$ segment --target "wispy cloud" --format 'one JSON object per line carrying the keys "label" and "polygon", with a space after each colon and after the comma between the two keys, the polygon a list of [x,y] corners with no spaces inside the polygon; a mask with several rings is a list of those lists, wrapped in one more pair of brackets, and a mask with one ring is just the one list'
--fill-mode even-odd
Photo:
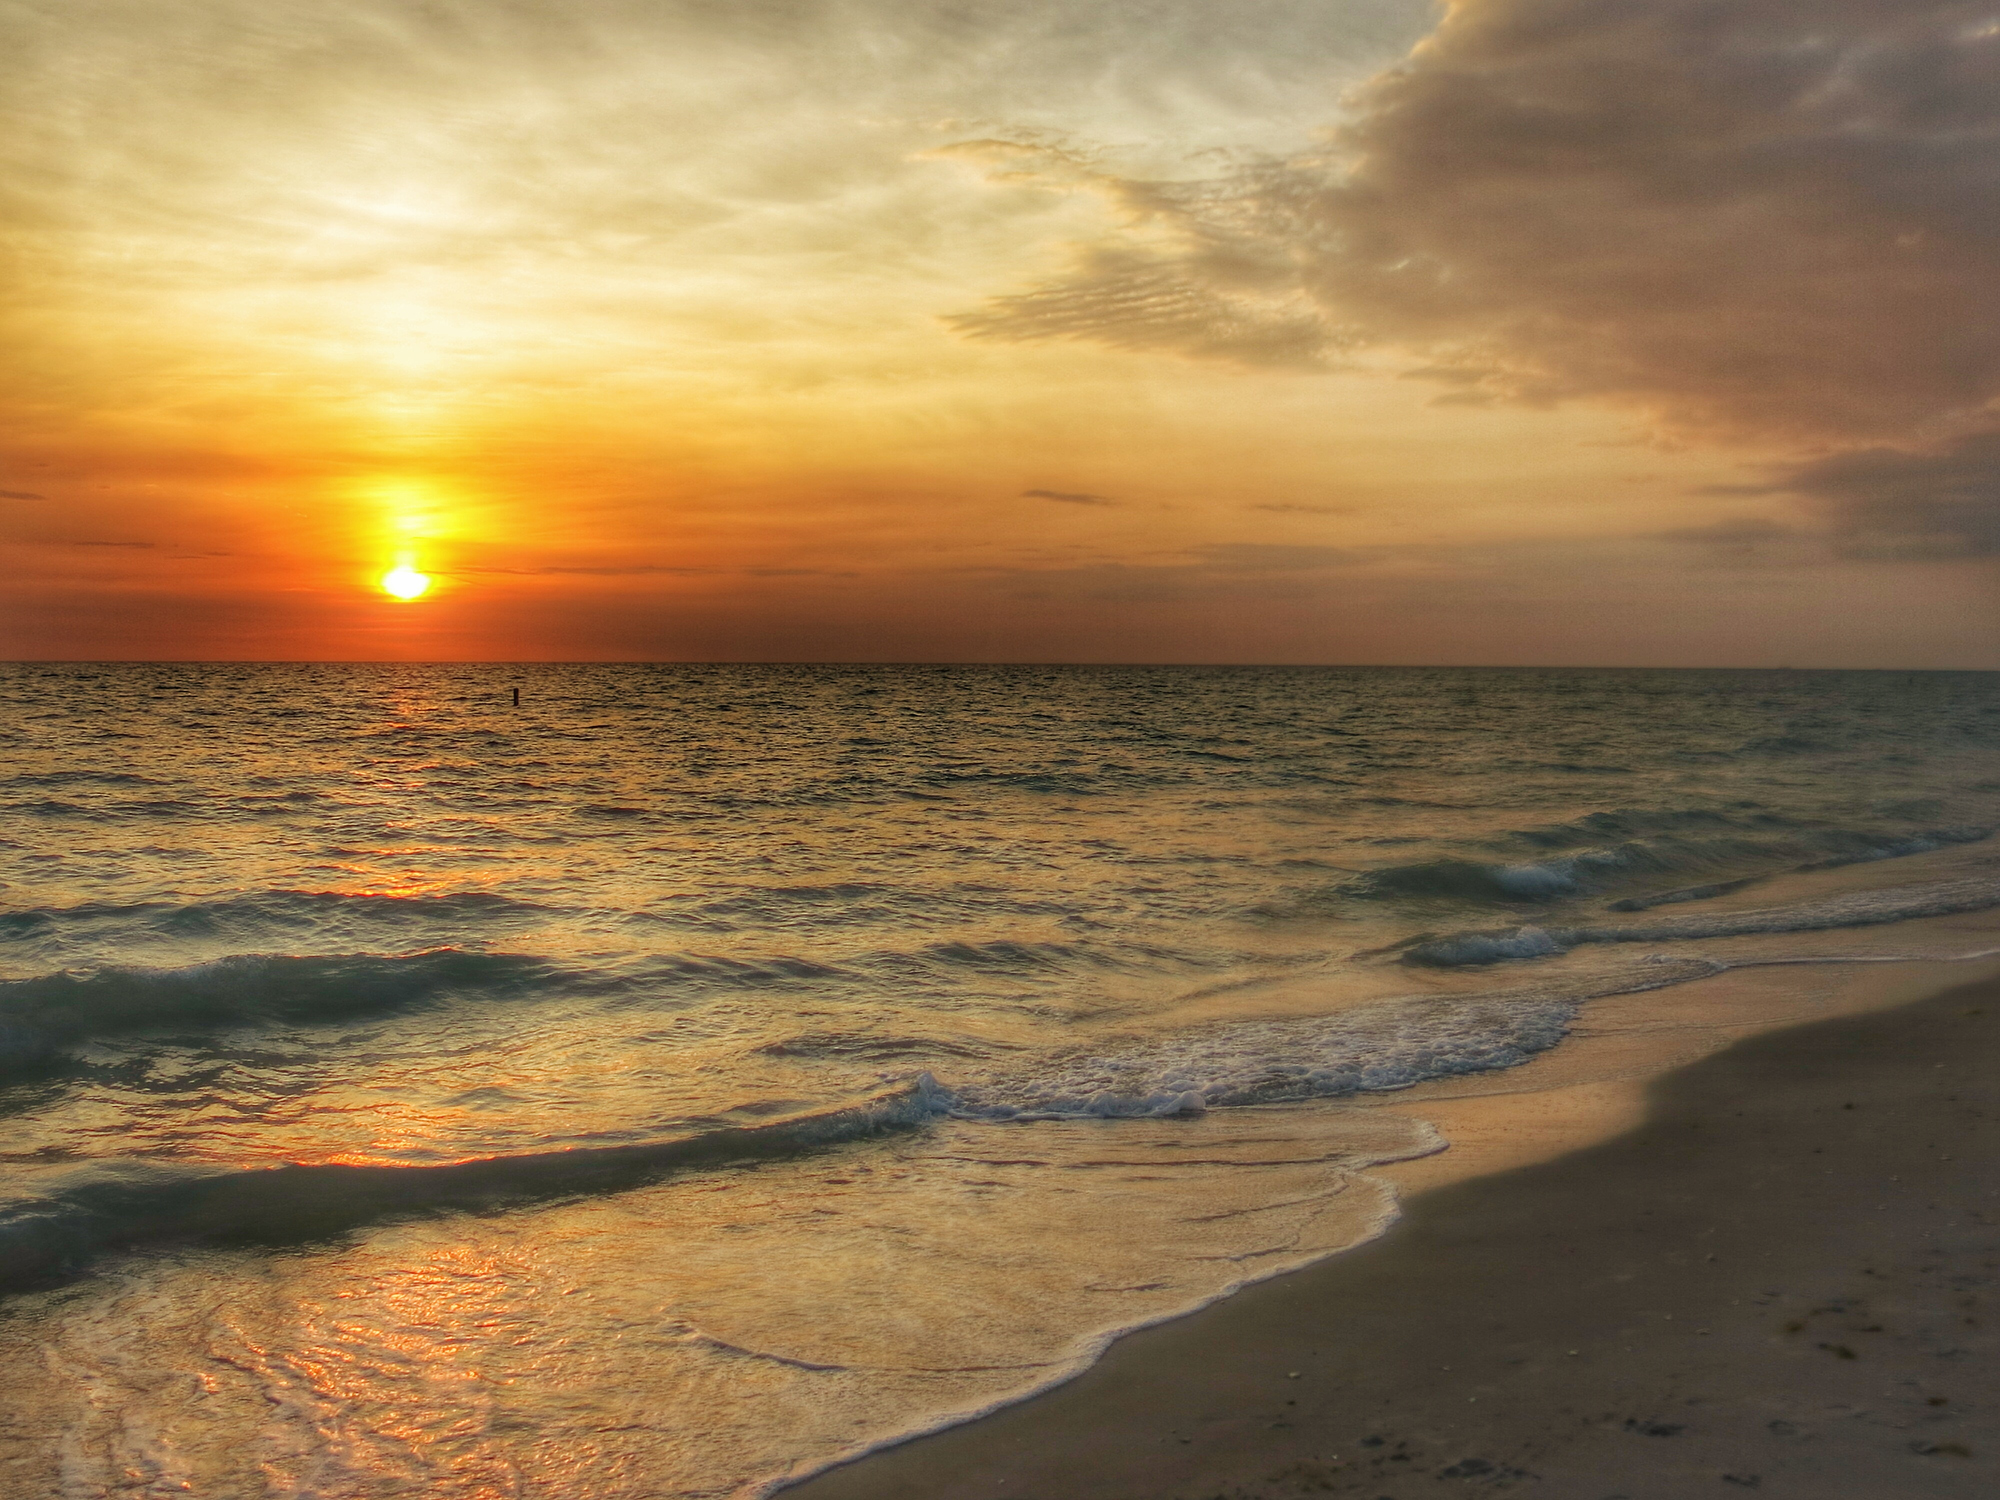
{"label": "wispy cloud", "polygon": [[1358,566],[1370,560],[1369,555],[1353,549],[1330,546],[1238,543],[1212,545],[1201,549],[1201,554],[1211,566],[1234,572],[1313,572]]}
{"label": "wispy cloud", "polygon": [[1662,540],[1705,545],[1735,546],[1793,539],[1800,535],[1796,530],[1771,521],[1755,518],[1743,518],[1718,521],[1700,526],[1677,528],[1660,533]]}
{"label": "wispy cloud", "polygon": [[623,564],[619,565],[555,565],[521,568],[482,566],[465,567],[455,570],[463,573],[517,576],[562,576],[569,575],[606,577],[658,575],[697,576],[715,573],[716,569],[681,566],[645,564]]}
{"label": "wispy cloud", "polygon": [[1114,506],[1122,503],[1111,497],[1087,492],[1070,492],[1045,489],[1030,489],[1021,492],[1021,498],[1046,500],[1067,504],[1089,506]]}
{"label": "wispy cloud", "polygon": [[1323,369],[1347,340],[1306,293],[1294,243],[1305,180],[1292,168],[1270,163],[1246,164],[1221,177],[1188,181],[1154,181],[1120,176],[1071,153],[1029,144],[1008,155],[1002,143],[982,143],[1001,178],[1035,177],[1103,194],[1125,219],[1130,232],[1114,242],[1078,247],[1069,272],[1035,289],[992,297],[982,308],[950,316],[948,323],[969,337],[1019,342],[1070,339],[1268,367]]}

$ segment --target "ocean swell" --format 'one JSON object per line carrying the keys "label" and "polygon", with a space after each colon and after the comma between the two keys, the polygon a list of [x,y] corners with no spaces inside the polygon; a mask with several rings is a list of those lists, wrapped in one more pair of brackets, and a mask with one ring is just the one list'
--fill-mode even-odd
{"label": "ocean swell", "polygon": [[[1917,854],[1985,839],[1994,831],[1988,827],[1958,826],[1906,832],[1825,829],[1776,837],[1729,834],[1703,838],[1665,837],[1627,842],[1529,862],[1491,863],[1465,859],[1437,859],[1370,871],[1338,888],[1338,894],[1357,899],[1445,899],[1497,903],[1537,902],[1598,891],[1648,877],[1718,869],[1752,870],[1760,874],[1791,870],[1817,870]],[[1554,843],[1592,826],[1588,821],[1514,835],[1534,843]],[[1671,892],[1659,897],[1635,897],[1614,908],[1636,910],[1675,897]]]}
{"label": "ocean swell", "polygon": [[93,903],[25,908],[0,914],[0,941],[24,941],[56,936],[87,937],[96,941],[130,941],[155,937],[178,939],[223,937],[253,940],[262,935],[434,926],[456,932],[537,925],[567,915],[560,910],[493,893],[478,891],[419,896],[276,889],[188,902]]}

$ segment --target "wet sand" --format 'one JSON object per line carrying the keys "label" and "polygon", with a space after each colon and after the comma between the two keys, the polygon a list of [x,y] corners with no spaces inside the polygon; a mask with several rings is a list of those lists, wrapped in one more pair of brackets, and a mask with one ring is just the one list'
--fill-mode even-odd
{"label": "wet sand", "polygon": [[1992,1324],[2000,1266],[2000,982],[1989,977],[1905,1006],[1758,1035],[1653,1082],[1642,1123],[1613,1139],[1547,1162],[1419,1190],[1382,1240],[1127,1338],[1073,1383],[979,1421],[877,1454],[784,1491],[787,1500],[1271,1500],[1327,1495],[1383,1500],[1506,1493],[1581,1500],[1666,1500],[1747,1492],[1815,1500],[2000,1494],[2000,1361]]}

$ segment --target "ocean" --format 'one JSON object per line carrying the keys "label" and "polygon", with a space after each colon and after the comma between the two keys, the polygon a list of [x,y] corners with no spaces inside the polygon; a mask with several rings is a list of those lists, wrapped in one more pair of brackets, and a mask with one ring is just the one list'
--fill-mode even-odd
{"label": "ocean", "polygon": [[1379,1105],[1557,1056],[1600,998],[1635,995],[1667,1021],[1689,983],[1770,961],[1957,956],[1929,918],[2000,906],[2000,674],[1875,672],[900,666],[18,664],[0,667],[0,1211],[0,1492],[46,1497],[754,1497],[869,1449],[1015,1401],[1083,1369],[1112,1337],[1372,1238],[1397,1212],[1378,1167],[1445,1146],[1420,1115]]}

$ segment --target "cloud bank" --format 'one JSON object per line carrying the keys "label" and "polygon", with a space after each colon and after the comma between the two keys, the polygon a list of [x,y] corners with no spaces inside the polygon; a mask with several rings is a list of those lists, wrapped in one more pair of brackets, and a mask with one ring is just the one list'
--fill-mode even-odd
{"label": "cloud bank", "polygon": [[1839,453],[1795,467],[1785,478],[1783,487],[1818,503],[1843,534],[1842,550],[1856,557],[1909,558],[2000,555],[2000,432],[1983,430],[1929,451],[1875,448]]}
{"label": "cloud bank", "polygon": [[1370,84],[1344,141],[1352,169],[1319,197],[1307,284],[1323,305],[1385,337],[1427,344],[1501,394],[1623,398],[1695,431],[1766,438],[1914,437],[1990,415],[2000,384],[2000,30],[1989,6],[1914,0],[1464,0],[1406,66]]}

